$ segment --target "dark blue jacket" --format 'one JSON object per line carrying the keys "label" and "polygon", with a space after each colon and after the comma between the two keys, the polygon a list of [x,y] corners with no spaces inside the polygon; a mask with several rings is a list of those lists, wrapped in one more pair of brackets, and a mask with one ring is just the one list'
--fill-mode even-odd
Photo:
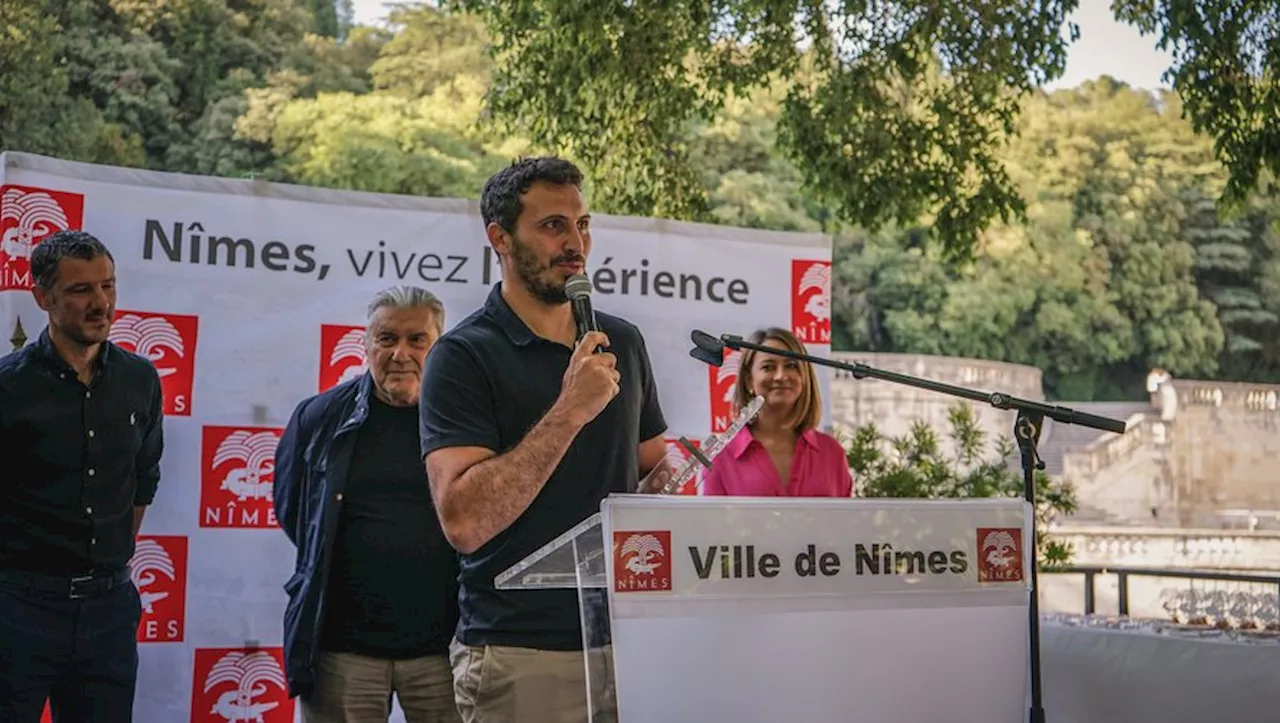
{"label": "dark blue jacket", "polygon": [[367,419],[373,386],[369,372],[298,404],[278,444],[275,461],[274,504],[278,523],[297,549],[295,571],[284,587],[289,598],[284,617],[284,662],[291,697],[309,693],[313,686],[330,560],[340,512],[340,505],[354,447],[355,433]]}

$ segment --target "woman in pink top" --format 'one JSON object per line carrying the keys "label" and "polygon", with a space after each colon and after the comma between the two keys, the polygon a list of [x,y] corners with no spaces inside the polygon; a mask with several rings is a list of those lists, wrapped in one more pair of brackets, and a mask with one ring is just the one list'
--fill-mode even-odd
{"label": "woman in pink top", "polygon": [[[735,414],[757,395],[764,396],[765,402],[757,417],[723,448],[705,474],[702,495],[809,497],[851,497],[853,484],[844,449],[835,438],[816,429],[821,417],[821,398],[815,372],[808,363],[772,354],[747,349],[742,352],[738,377],[733,390]],[[791,332],[778,328],[769,328],[754,333],[748,340],[752,343],[798,353],[806,353],[803,345]]]}

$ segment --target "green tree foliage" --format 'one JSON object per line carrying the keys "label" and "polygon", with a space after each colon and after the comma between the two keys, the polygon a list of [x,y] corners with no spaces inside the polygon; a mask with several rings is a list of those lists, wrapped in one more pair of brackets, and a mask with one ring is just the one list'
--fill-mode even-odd
{"label": "green tree foliage", "polygon": [[694,124],[687,143],[691,165],[699,171],[701,184],[707,191],[709,215],[718,224],[789,231],[821,231],[830,213],[804,193],[802,177],[794,164],[776,152],[777,120],[784,93],[776,87],[758,92],[750,97],[729,96],[720,112],[711,120]]}
{"label": "green tree foliage", "polygon": [[[94,162],[139,166],[143,162],[142,138],[121,124],[113,122],[91,98],[75,92],[76,67],[68,68],[67,58],[76,46],[76,38],[67,31],[69,20],[75,28],[76,17],[65,18],[47,3],[39,0],[4,0],[0,5],[0,148],[12,148]],[[130,88],[122,88],[122,96],[127,98]]]}
{"label": "green tree foliage", "polygon": [[1136,25],[1142,32],[1158,34],[1160,47],[1173,53],[1174,63],[1164,76],[1184,102],[1186,112],[1196,130],[1214,139],[1215,154],[1230,172],[1226,185],[1226,200],[1236,206],[1243,205],[1265,176],[1280,177],[1280,64],[1280,18],[1275,0],[1115,0],[1113,7],[1119,19]]}
{"label": "green tree foliage", "polygon": [[269,142],[283,177],[306,184],[380,192],[432,196],[477,197],[485,178],[531,147],[522,137],[499,134],[482,123],[490,63],[484,51],[486,38],[483,28],[471,17],[447,14],[429,6],[396,9],[390,14],[391,33],[368,64],[369,83],[377,92],[318,93],[309,99],[282,92],[273,97],[260,93],[253,99],[259,111],[251,128],[248,117],[242,130],[255,139]]}
{"label": "green tree foliage", "polygon": [[1105,79],[1028,100],[1019,135],[1005,162],[1028,204],[1026,223],[993,226],[982,235],[976,260],[963,264],[947,264],[933,242],[913,228],[876,234],[843,234],[837,238],[833,324],[837,344],[843,348],[973,356],[1035,365],[1045,372],[1046,391],[1053,398],[1080,400],[1132,398],[1142,393],[1141,380],[1152,366],[1181,376],[1274,379],[1273,353],[1259,346],[1276,337],[1274,316],[1280,309],[1264,280],[1271,272],[1279,205],[1258,193],[1241,217],[1228,217],[1214,203],[1227,173],[1213,158],[1212,142],[1194,132],[1171,93],[1156,98]]}
{"label": "green tree foliage", "polygon": [[48,125],[35,123],[42,115],[48,120],[53,120],[53,114],[41,110],[48,99],[64,96],[67,88],[67,77],[57,62],[61,44],[59,40],[60,28],[55,18],[44,11],[43,3],[36,0],[10,0],[0,5],[0,139],[6,147],[24,147],[43,151],[52,150],[55,140]]}
{"label": "green tree foliage", "polygon": [[[3,22],[5,31],[39,48],[39,63],[27,62],[2,78],[24,88],[1,101],[23,104],[11,114],[13,130],[2,132],[3,147],[50,153],[64,157],[169,170],[230,175],[269,174],[272,159],[268,148],[244,143],[234,130],[239,117],[248,111],[246,91],[267,87],[282,73],[297,73],[308,80],[301,92],[368,89],[367,74],[356,57],[363,51],[368,57],[368,33],[349,35],[340,46],[335,36],[346,4],[313,0],[109,0],[16,0],[4,3],[4,12],[23,7],[24,16]],[[6,44],[4,54],[23,46]]]}
{"label": "green tree foliage", "polygon": [[[1255,178],[1222,161],[1225,148],[1268,137],[1266,123],[1237,128],[1228,143],[1195,130],[1208,95],[1146,94],[1104,79],[1054,93],[1026,91],[1060,64],[1063,39],[1043,41],[1073,3],[1035,11],[1023,4],[936,5],[907,16],[905,6],[859,6],[803,5],[798,15],[774,0],[720,3],[470,2],[476,15],[447,11],[440,2],[393,5],[386,27],[352,27],[346,0],[10,0],[0,3],[0,147],[119,165],[417,195],[476,197],[483,179],[520,152],[566,151],[590,169],[588,192],[596,209],[692,218],[739,226],[828,233],[835,237],[834,334],[837,348],[971,356],[1037,365],[1052,398],[1083,400],[1138,396],[1152,365],[1181,375],[1280,382],[1279,204],[1265,172]],[[1234,76],[1241,96],[1220,110],[1240,119],[1267,101],[1259,74]],[[1175,73],[1210,53],[1228,68],[1230,33],[1186,50]],[[1260,188],[1229,212],[1217,202],[1225,190],[1249,181]],[[1171,2],[1141,6],[1147,17],[1165,16],[1180,6]],[[1169,27],[1171,39],[1199,31]],[[1252,34],[1237,55],[1254,52]]]}
{"label": "green tree foliage", "polygon": [[429,6],[401,7],[392,10],[388,17],[392,34],[370,68],[376,88],[407,97],[418,98],[430,95],[439,87],[456,83],[465,87],[454,90],[463,93],[473,91],[476,86],[487,90],[492,64],[487,54],[488,32],[484,25],[474,16],[445,13]]}
{"label": "green tree foliage", "polygon": [[301,5],[313,16],[315,31],[320,35],[336,38],[344,36],[350,28],[353,9],[351,0],[301,0]]}
{"label": "green tree foliage", "polygon": [[1182,222],[1182,235],[1195,249],[1195,277],[1202,294],[1214,304],[1224,332],[1224,342],[1219,358],[1220,373],[1224,378],[1280,383],[1280,197],[1273,195],[1250,197],[1241,212],[1227,219],[1221,218],[1214,200],[1193,189],[1187,192],[1185,201],[1187,212]]}
{"label": "green tree foliage", "polygon": [[287,176],[308,184],[379,192],[448,197],[476,197],[485,179],[522,149],[489,144],[483,134],[473,132],[480,109],[480,89],[454,86],[440,86],[432,95],[414,100],[385,94],[327,94],[315,99],[289,103],[277,118],[271,141]]}
{"label": "green tree foliage", "polygon": [[[481,13],[495,34],[495,79],[491,99],[496,116],[544,146],[569,149],[596,169],[602,205],[617,212],[710,219],[705,187],[696,183],[685,138],[688,125],[713,118],[732,94],[748,98],[763,87],[785,87],[776,140],[781,154],[795,162],[808,195],[828,205],[846,223],[876,231],[888,223],[907,225],[925,221],[946,257],[967,258],[990,223],[1023,218],[1024,201],[1001,161],[1004,144],[1015,128],[1022,103],[1043,81],[1060,76],[1075,27],[1066,21],[1077,1],[902,4],[765,1],[622,3],[611,0],[454,0],[452,5]],[[1280,168],[1280,88],[1276,83],[1280,31],[1273,2],[1227,0],[1120,1],[1115,5],[1119,18],[1160,36],[1179,61],[1171,72],[1197,128],[1216,140],[1217,158],[1231,170],[1227,190],[1236,198],[1255,186],[1261,167]]]}
{"label": "green tree foliage", "polygon": [[692,166],[685,137],[692,122],[712,120],[732,93],[744,97],[778,82],[787,88],[778,121],[778,146],[795,163],[809,195],[831,205],[843,221],[875,229],[887,220],[912,224],[928,214],[947,251],[966,255],[983,226],[1020,210],[1021,201],[996,157],[1004,134],[1012,129],[1023,94],[1062,71],[1068,39],[1062,31],[1075,0],[1029,4],[1015,0],[919,5],[888,3],[801,3],[778,1],[621,3],[610,0],[545,0],[520,4],[496,0],[460,0],[456,5],[481,13],[494,33],[496,66],[491,102],[496,115],[544,146],[568,149],[595,169],[600,205],[613,211],[700,220],[711,218],[707,195]]}
{"label": "green tree foliage", "polygon": [[[887,439],[872,422],[842,435],[849,464],[855,476],[858,496],[870,498],[1023,498],[1025,489],[1017,449],[1008,438],[1001,437],[990,443],[968,404],[958,402],[949,407],[946,438],[952,450],[949,454],[938,432],[924,420],[916,419],[907,434]],[[1074,513],[1078,504],[1074,487],[1037,471],[1034,477],[1036,486],[1037,555],[1043,569],[1070,563],[1072,551],[1069,545],[1053,539],[1046,531],[1051,521]]]}
{"label": "green tree foliage", "polygon": [[[1050,101],[1067,113],[1041,113],[1044,126],[1028,129],[1020,140],[1027,145],[1016,149],[1029,184],[1034,177],[1050,191],[1036,194],[1053,196],[1053,187],[1068,188],[1076,211],[1074,225],[1102,252],[1111,271],[1109,285],[1120,313],[1134,323],[1133,355],[1143,367],[1158,366],[1177,374],[1213,374],[1223,336],[1212,306],[1199,296],[1193,273],[1195,250],[1179,233],[1178,219],[1184,212],[1179,196],[1183,188],[1210,182],[1217,168],[1206,141],[1197,137],[1179,116],[1175,98],[1167,94],[1158,99],[1105,80],[1056,95]],[[1064,131],[1070,132],[1071,151],[1055,153]],[[1147,368],[1130,370],[1144,375]]]}

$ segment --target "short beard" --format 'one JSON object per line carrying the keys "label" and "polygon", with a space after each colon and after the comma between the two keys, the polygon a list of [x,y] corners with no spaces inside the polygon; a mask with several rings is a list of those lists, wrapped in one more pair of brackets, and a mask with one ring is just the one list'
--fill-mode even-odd
{"label": "short beard", "polygon": [[550,305],[561,305],[569,301],[563,284],[555,285],[542,279],[541,274],[563,261],[581,261],[581,256],[553,258],[544,269],[530,248],[519,241],[515,235],[511,233],[511,247],[510,254],[517,275],[530,294],[543,303]]}

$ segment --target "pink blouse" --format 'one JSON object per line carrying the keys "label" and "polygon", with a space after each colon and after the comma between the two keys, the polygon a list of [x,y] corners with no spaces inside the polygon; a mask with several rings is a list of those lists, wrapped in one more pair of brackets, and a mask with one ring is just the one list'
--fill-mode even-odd
{"label": "pink blouse", "polygon": [[797,440],[791,468],[789,483],[784,489],[768,453],[752,435],[750,427],[746,427],[714,458],[711,470],[705,473],[701,495],[815,497],[851,497],[853,483],[844,449],[834,437],[814,429],[805,430]]}

